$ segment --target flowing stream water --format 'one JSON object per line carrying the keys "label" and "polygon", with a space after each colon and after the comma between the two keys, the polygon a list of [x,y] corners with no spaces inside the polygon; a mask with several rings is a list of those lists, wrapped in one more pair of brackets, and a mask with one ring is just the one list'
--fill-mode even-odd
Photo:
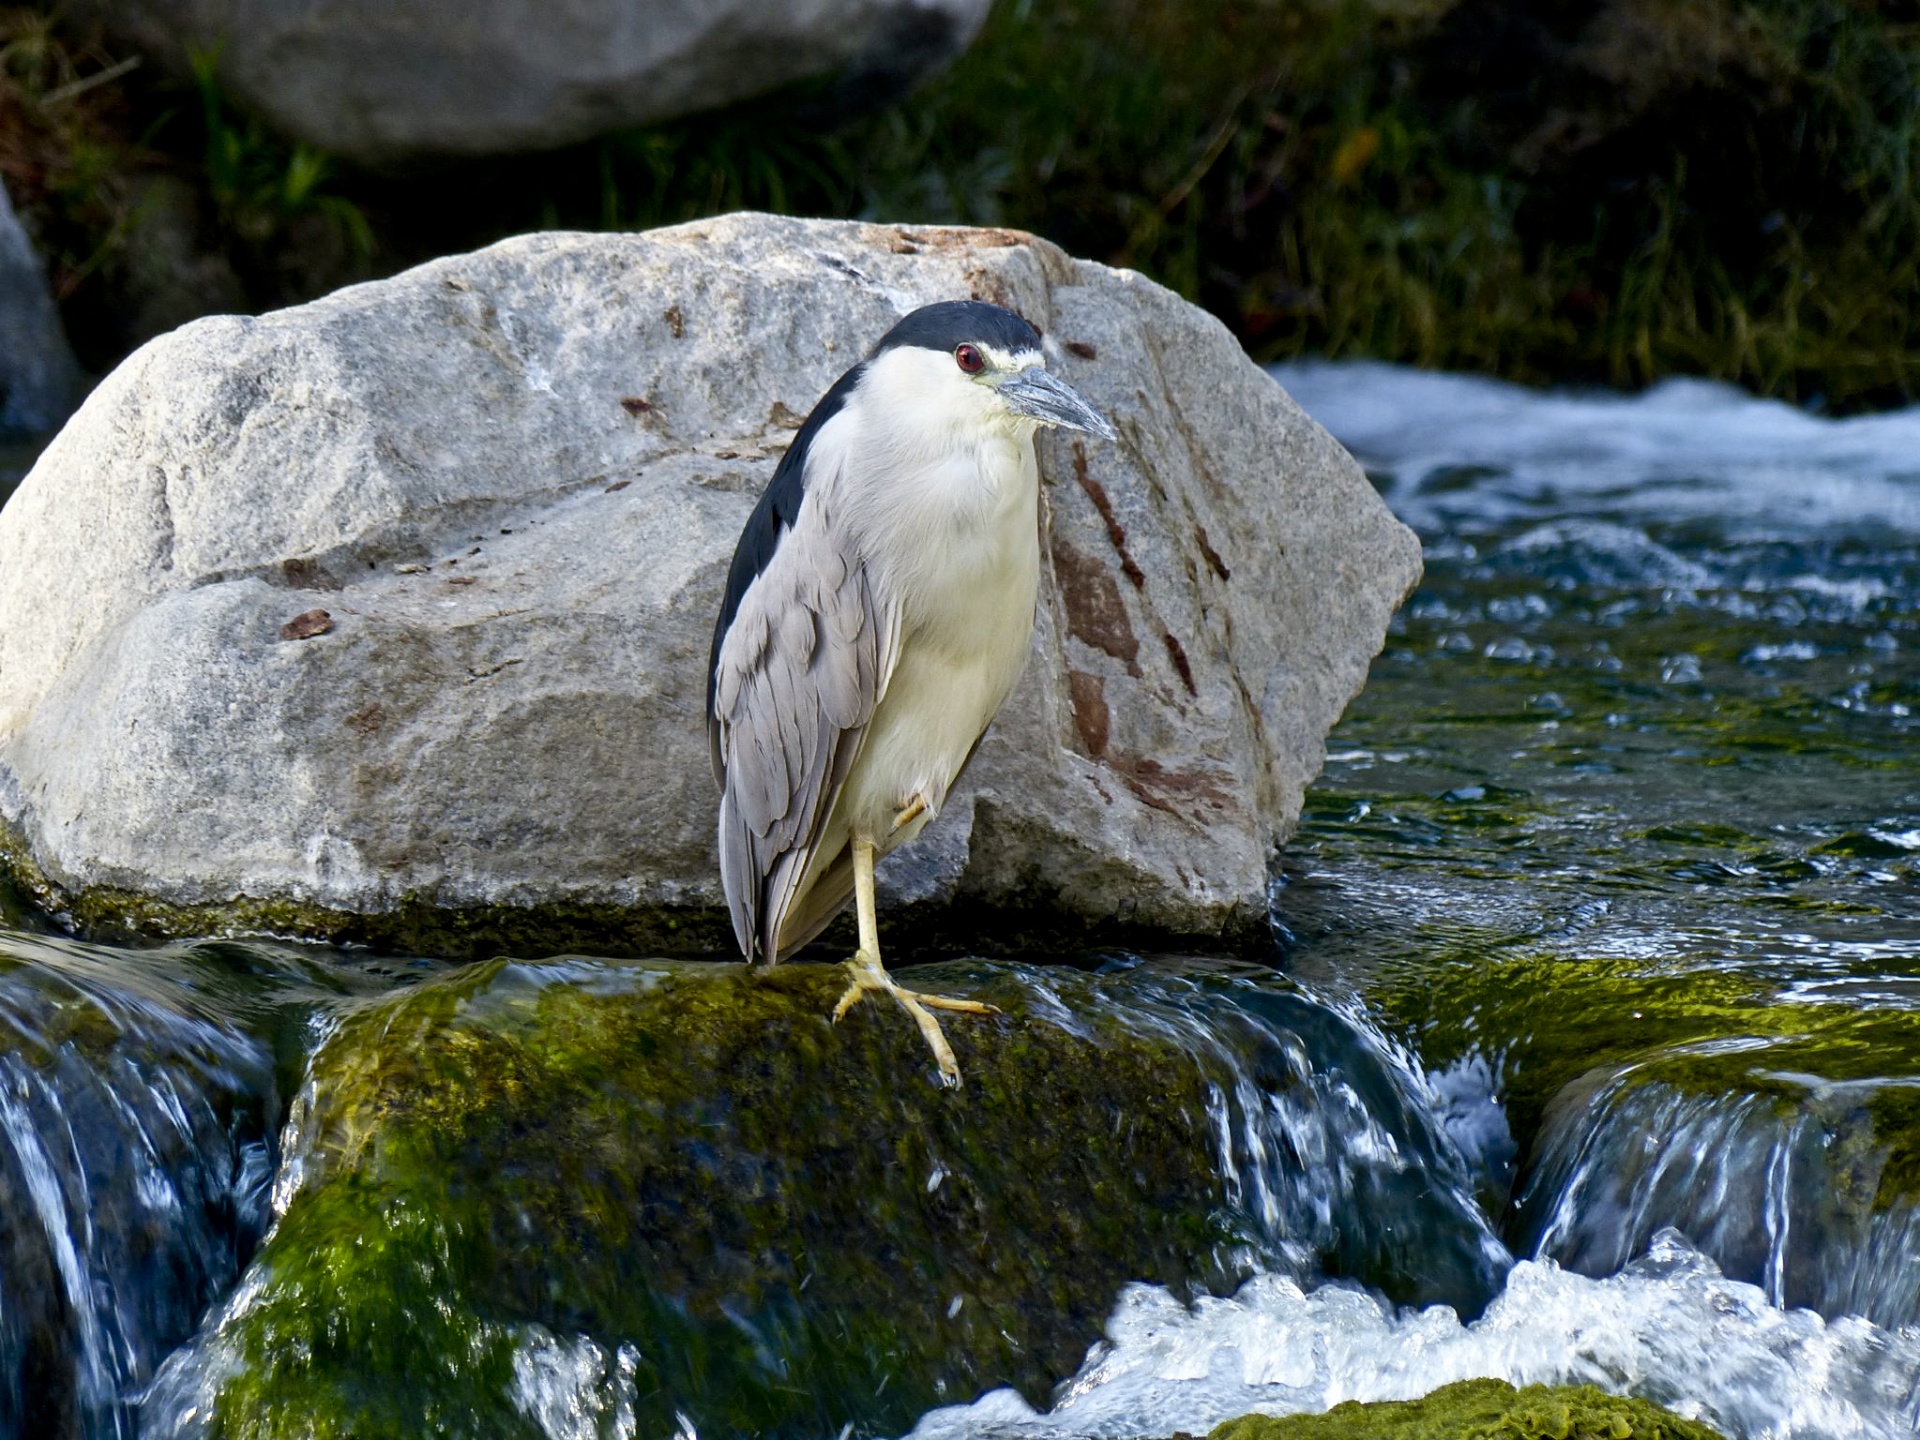
{"label": "flowing stream water", "polygon": [[[1341,728],[1275,882],[1276,968],[1113,957],[1093,977],[1000,967],[1070,1027],[1090,996],[1193,1057],[1204,1080],[1219,1203],[1238,1237],[1215,1295],[1133,1283],[1044,1411],[1007,1389],[885,1423],[855,1411],[849,1434],[1166,1437],[1248,1412],[1320,1409],[1345,1399],[1410,1398],[1466,1376],[1593,1383],[1657,1400],[1739,1437],[1891,1437],[1920,1431],[1920,411],[1834,421],[1698,382],[1670,382],[1640,396],[1553,394],[1372,364],[1304,364],[1275,373],[1354,452],[1427,547],[1427,573]],[[220,942],[123,951],[64,938],[0,894],[0,1437],[207,1435],[217,1391],[249,1362],[232,1340],[267,1289],[257,1256],[312,1160],[311,1076],[342,1015],[444,968],[285,945]],[[525,1324],[506,1334],[514,1414],[552,1440],[607,1436],[726,1433],[693,1390],[647,1408],[645,1337],[568,1335]],[[645,969],[571,962],[508,968],[495,988],[644,986]],[[0,494],[27,459],[0,451]]]}

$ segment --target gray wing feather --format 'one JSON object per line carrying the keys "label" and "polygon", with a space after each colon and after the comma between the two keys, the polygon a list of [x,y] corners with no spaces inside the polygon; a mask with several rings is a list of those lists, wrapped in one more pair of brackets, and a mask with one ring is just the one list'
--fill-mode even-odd
{"label": "gray wing feather", "polygon": [[804,514],[744,596],[720,647],[710,725],[711,749],[723,782],[719,832],[721,869],[737,939],[750,961],[777,959],[776,938],[821,840],[822,827],[855,758],[891,671],[899,620],[877,600],[866,569],[814,512]]}

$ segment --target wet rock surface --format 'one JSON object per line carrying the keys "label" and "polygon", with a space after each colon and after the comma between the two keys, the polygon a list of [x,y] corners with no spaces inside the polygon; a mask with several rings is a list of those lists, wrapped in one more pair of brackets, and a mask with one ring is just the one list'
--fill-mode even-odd
{"label": "wet rock surface", "polygon": [[1264,933],[1267,862],[1420,561],[1412,534],[1390,517],[1354,463],[1247,360],[1221,325],[1157,286],[1009,231],[934,231],[737,216],[644,235],[527,237],[258,319],[207,319],[150,344],[115,372],[47,451],[0,518],[0,802],[16,867],[50,907],[100,934],[255,929],[380,943],[411,952],[728,949],[712,848],[715,805],[701,714],[709,629],[733,538],[803,414],[899,314],[930,300],[975,294],[1020,309],[1049,336],[1053,365],[1116,421],[1115,445],[1042,437],[1044,594],[1028,673],[935,827],[882,873],[888,900],[913,907],[914,938],[1020,916],[1027,944],[1089,933],[1237,937]]}
{"label": "wet rock surface", "polygon": [[[1011,1384],[1038,1401],[1079,1363],[1125,1281],[1143,1276],[1201,1294],[1263,1263],[1346,1270],[1402,1296],[1479,1306],[1501,1275],[1466,1202],[1443,1182],[1401,1183],[1406,1156],[1446,1165],[1391,1066],[1324,1010],[1268,980],[1147,968],[1107,976],[961,963],[913,972],[920,986],[994,1001],[1002,1016],[947,1025],[967,1081],[959,1092],[938,1087],[917,1030],[894,1005],[865,1002],[836,1027],[828,1017],[845,969],[797,964],[755,976],[736,966],[561,960],[488,963],[338,1016],[294,1105],[275,1193],[276,1227],[236,1292],[154,1389],[147,1433],[311,1436],[556,1434],[560,1414],[656,1434],[689,1424],[704,1434],[899,1433],[927,1408]],[[1383,1137],[1393,1160],[1360,1155],[1367,1134]]]}
{"label": "wet rock surface", "polygon": [[1321,1414],[1278,1417],[1250,1416],[1215,1427],[1207,1440],[1427,1440],[1442,1435],[1454,1440],[1717,1440],[1718,1432],[1641,1400],[1610,1395],[1592,1386],[1531,1385],[1519,1390],[1501,1380],[1475,1379],[1444,1386],[1417,1401],[1363,1403],[1349,1400]]}
{"label": "wet rock surface", "polygon": [[603,0],[567,0],[538,6],[538,22],[518,0],[328,0],[291,7],[262,0],[91,0],[82,8],[186,74],[195,55],[216,54],[222,86],[288,136],[361,162],[379,164],[431,156],[479,156],[556,148],[612,131],[709,110],[799,81],[831,81],[825,100],[841,106],[887,100],[964,49],[986,16],[985,0],[818,0],[776,7],[735,0],[640,7]]}

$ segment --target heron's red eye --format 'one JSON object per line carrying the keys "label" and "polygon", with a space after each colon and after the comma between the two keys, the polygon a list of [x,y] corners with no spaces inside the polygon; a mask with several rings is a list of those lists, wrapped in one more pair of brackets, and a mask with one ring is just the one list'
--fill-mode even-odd
{"label": "heron's red eye", "polygon": [[957,365],[967,374],[977,374],[985,368],[985,360],[977,348],[969,344],[961,344],[956,348],[954,355]]}

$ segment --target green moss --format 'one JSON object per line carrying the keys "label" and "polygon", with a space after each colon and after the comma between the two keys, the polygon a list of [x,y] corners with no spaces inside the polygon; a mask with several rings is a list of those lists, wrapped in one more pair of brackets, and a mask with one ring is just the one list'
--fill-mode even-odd
{"label": "green moss", "polygon": [[1920,1102],[1914,1099],[1915,1057],[1920,1054],[1920,1013],[1904,1009],[1865,1010],[1840,1003],[1780,1003],[1776,986],[1748,973],[1710,969],[1679,973],[1651,971],[1637,960],[1511,946],[1487,936],[1485,948],[1457,944],[1417,978],[1384,986],[1375,998],[1390,1021],[1410,1031],[1429,1063],[1444,1064],[1473,1051],[1490,1049],[1500,1068],[1509,1121],[1524,1153],[1535,1141],[1550,1103],[1580,1078],[1633,1065],[1632,1085],[1661,1084],[1695,1095],[1755,1095],[1771,1099],[1783,1117],[1808,1105],[1815,1092],[1831,1085],[1857,1086],[1835,1122],[1853,1145],[1872,1143],[1883,1151],[1872,1205],[1881,1209],[1920,1198]]}
{"label": "green moss", "polygon": [[1322,1414],[1280,1417],[1250,1416],[1221,1425],[1212,1431],[1208,1440],[1717,1440],[1717,1432],[1703,1424],[1682,1418],[1644,1400],[1609,1395],[1592,1386],[1529,1386],[1519,1390],[1504,1381],[1477,1378],[1445,1386],[1417,1401],[1362,1403],[1349,1400]]}
{"label": "green moss", "polygon": [[827,1017],[846,980],[841,967],[788,966],[756,976],[739,967],[491,962],[351,1014],[313,1063],[305,1180],[256,1264],[260,1287],[224,1328],[241,1361],[216,1398],[220,1436],[514,1434],[522,1424],[508,1394],[515,1346],[536,1331],[637,1348],[633,1395],[643,1429],[671,1430],[681,1409],[706,1433],[830,1433],[849,1421],[904,1428],[926,1408],[1011,1382],[1036,1399],[1077,1366],[1125,1280],[1226,1280],[1214,1257],[1233,1236],[1218,1213],[1201,1073],[1171,1039],[1136,1028],[1100,1001],[1103,982],[1073,974],[1048,978],[1070,1000],[1071,1021],[1006,968],[986,980],[955,970],[920,982],[993,1000],[1003,1017],[946,1021],[967,1082],[957,1093],[936,1086],[919,1032],[892,1003],[864,1003],[837,1027]]}
{"label": "green moss", "polygon": [[723,911],[707,907],[635,907],[569,902],[529,906],[439,907],[423,897],[408,894],[391,910],[362,914],[289,899],[238,895],[213,903],[173,903],[124,888],[102,887],[72,892],[48,878],[16,835],[0,829],[0,873],[10,890],[89,939],[108,943],[137,944],[189,937],[277,937],[371,947],[385,952],[458,959],[482,957],[512,950],[535,953],[588,949],[616,954],[726,953],[731,947],[731,930]]}
{"label": "green moss", "polygon": [[[127,946],[196,937],[271,937],[369,948],[383,953],[464,960],[511,954],[532,956],[583,952],[616,956],[732,956],[737,954],[730,918],[720,907],[673,905],[628,906],[559,900],[529,905],[442,906],[418,892],[405,895],[391,909],[368,912],[342,910],[283,897],[232,896],[216,902],[176,903],[117,886],[72,890],[48,878],[17,833],[0,824],[0,920],[32,907],[90,940]],[[1117,919],[1095,920],[1068,911],[1058,895],[1035,893],[987,913],[975,902],[920,904],[885,915],[881,935],[888,953],[921,960],[967,953],[1061,956],[1103,946],[1162,948],[1185,941],[1210,949],[1257,955],[1271,947],[1266,917],[1253,911],[1232,910],[1211,933],[1184,934]],[[851,916],[843,916],[821,937],[820,948],[836,957],[851,954],[856,945]]]}

